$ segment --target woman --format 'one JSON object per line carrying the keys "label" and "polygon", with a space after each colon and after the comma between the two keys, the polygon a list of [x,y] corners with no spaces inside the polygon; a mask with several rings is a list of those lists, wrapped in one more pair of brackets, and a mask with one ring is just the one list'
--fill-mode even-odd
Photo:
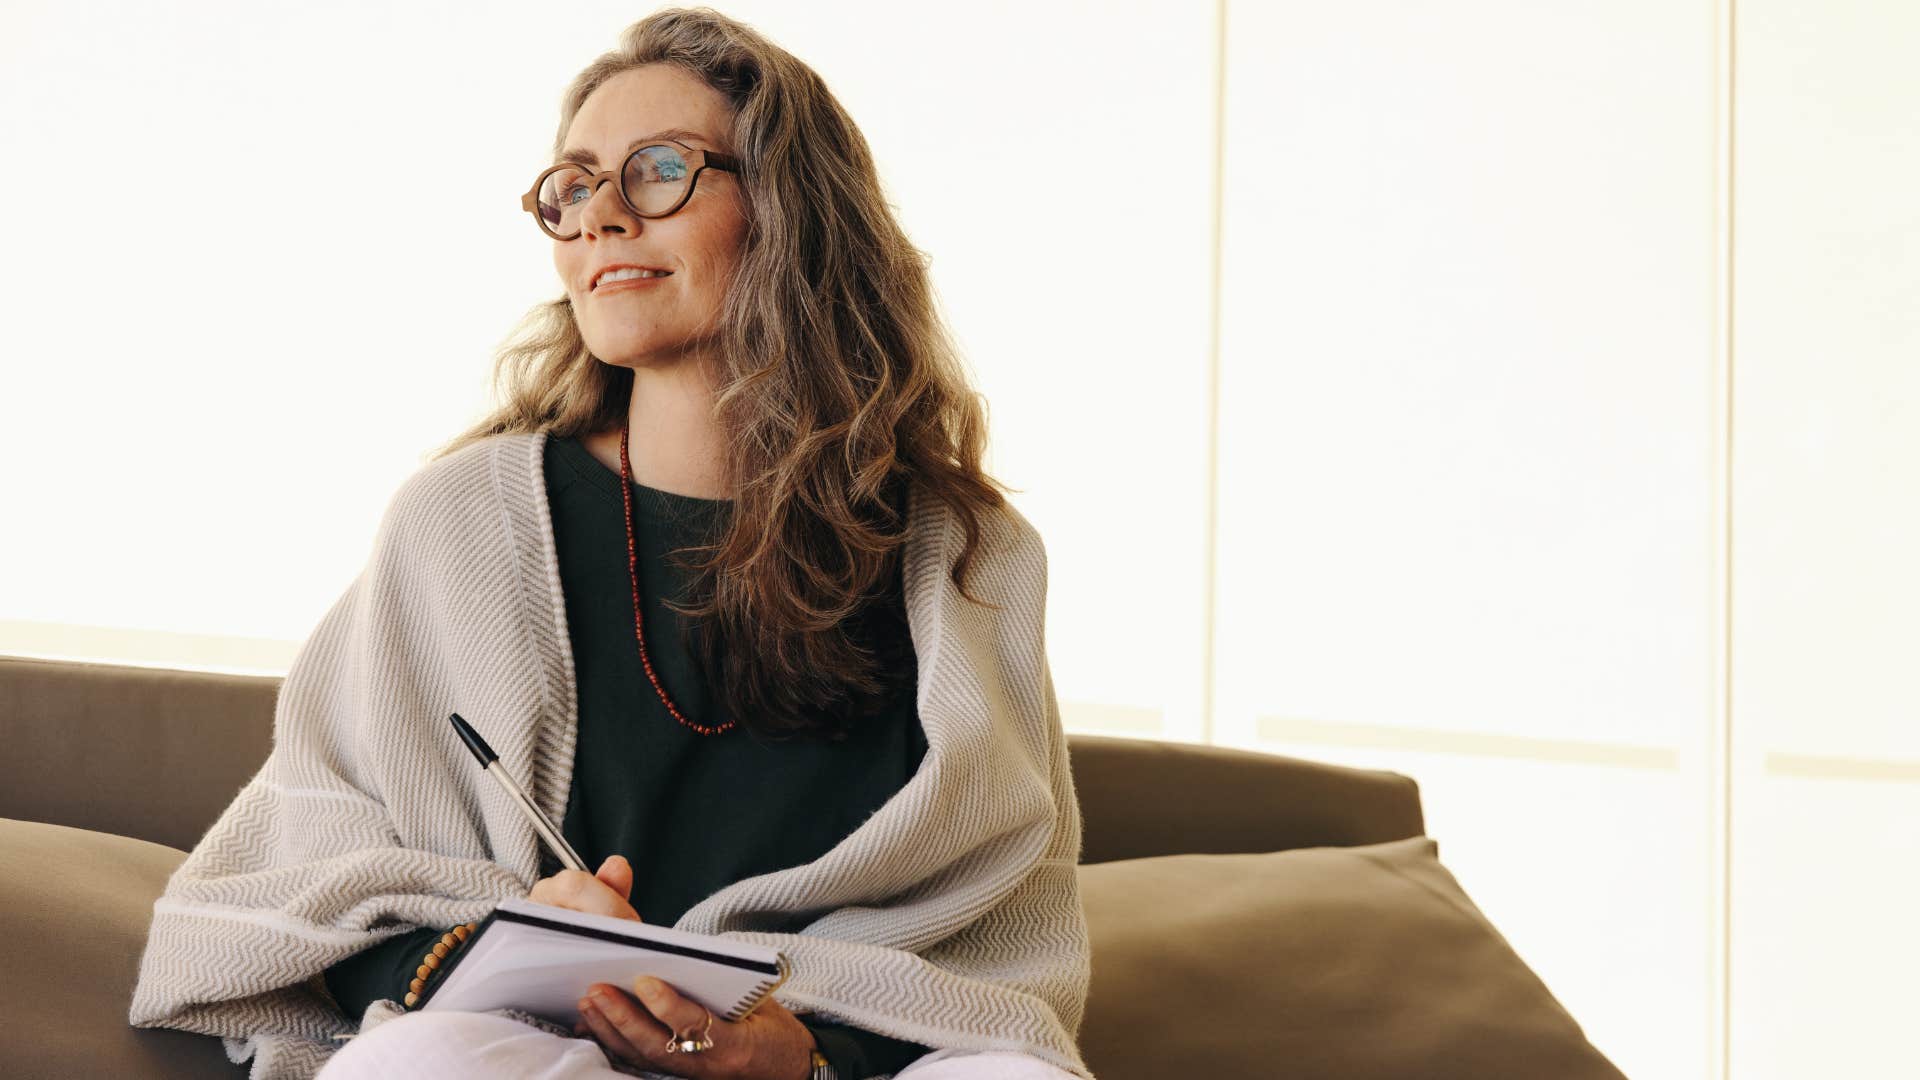
{"label": "woman", "polygon": [[[523,203],[549,237],[565,293],[500,360],[506,404],[412,475],[387,506],[366,567],[302,646],[279,692],[273,754],[177,871],[156,906],[130,1022],[217,1034],[262,1077],[641,1075],[780,1080],[832,1077],[1091,1077],[1075,1046],[1090,968],[1076,873],[1081,827],[1044,648],[1045,548],[981,471],[983,419],[938,322],[922,260],[891,218],[863,138],[812,70],[741,24],[699,8],[658,12],[636,24],[567,91],[554,159]],[[794,972],[752,1015],[728,1023],[659,980],[589,987],[573,1031],[525,1015],[409,1010],[426,951],[514,896],[781,948]],[[473,722],[597,872],[562,870],[447,728],[453,710]]]}

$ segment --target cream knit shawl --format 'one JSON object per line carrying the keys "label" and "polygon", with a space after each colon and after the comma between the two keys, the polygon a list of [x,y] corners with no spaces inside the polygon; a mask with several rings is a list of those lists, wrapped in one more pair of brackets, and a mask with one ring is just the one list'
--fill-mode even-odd
{"label": "cream knit shawl", "polygon": [[[332,963],[413,927],[443,927],[484,916],[500,899],[525,896],[537,879],[541,847],[533,828],[454,736],[446,716],[461,711],[555,822],[564,818],[576,742],[576,685],[543,471],[544,433],[494,435],[420,467],[399,486],[379,524],[368,562],[298,650],[277,696],[271,754],[172,876],[157,902],[129,1011],[130,1024],[220,1035],[233,1062],[252,1060],[251,1080],[311,1077],[345,1036],[400,1013],[396,1002],[376,1001],[359,1023],[341,1015],[320,975]],[[815,861],[730,883],[684,913],[675,927],[783,949],[795,970],[774,996],[787,1007],[937,1048],[1022,1051],[1089,1078],[1076,1044],[1090,975],[1090,950],[1076,874],[1082,827],[1043,639],[1047,557],[1037,529],[1011,505],[985,516],[967,587],[1005,611],[972,604],[949,581],[963,529],[942,502],[912,487],[903,589],[918,666],[917,706],[929,748],[911,780],[849,835]]]}

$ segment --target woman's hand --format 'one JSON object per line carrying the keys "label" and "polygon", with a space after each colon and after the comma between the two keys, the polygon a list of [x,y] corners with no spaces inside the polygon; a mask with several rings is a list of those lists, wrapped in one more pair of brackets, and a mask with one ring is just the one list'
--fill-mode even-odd
{"label": "woman's hand", "polygon": [[624,857],[616,854],[608,857],[594,874],[564,868],[553,876],[536,881],[527,898],[533,901],[575,910],[644,922],[628,901],[633,881],[632,867]]}
{"label": "woman's hand", "polygon": [[[677,1031],[697,1038],[706,1022],[707,1010],[662,980],[644,976],[636,980],[632,995],[608,983],[593,984],[579,1003],[584,1020],[574,1029],[577,1035],[594,1037],[608,1055],[635,1065],[698,1080],[806,1080],[811,1074],[812,1031],[771,996],[738,1024],[715,1017],[706,1033],[715,1046],[695,1054],[665,1052],[665,1042]],[[530,900],[581,911],[643,921],[629,902],[633,876],[627,859],[615,854],[604,861],[594,875],[568,869],[536,882],[529,894]]]}
{"label": "woman's hand", "polygon": [[[594,1037],[607,1054],[627,1064],[697,1080],[807,1080],[812,1071],[810,1050],[816,1045],[811,1030],[775,998],[769,997],[737,1024],[715,1016],[707,1029],[707,1009],[662,980],[644,975],[635,980],[631,994],[607,983],[593,984],[579,1003],[584,1020],[574,1028],[577,1035]],[[704,1029],[713,1046],[697,1053],[666,1052],[665,1043],[677,1034],[699,1039]]]}

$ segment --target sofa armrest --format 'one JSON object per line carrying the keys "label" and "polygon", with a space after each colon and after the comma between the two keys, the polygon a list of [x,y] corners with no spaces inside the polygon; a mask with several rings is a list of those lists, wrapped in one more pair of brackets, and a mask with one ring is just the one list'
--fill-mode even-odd
{"label": "sofa armrest", "polygon": [[1424,824],[1417,784],[1412,778],[1392,771],[1355,768],[1242,749],[1069,732],[1069,752],[1083,818],[1083,864],[1184,853],[1252,853],[1327,846],[1353,846],[1386,842],[1424,834]]}
{"label": "sofa armrest", "polygon": [[185,852],[132,838],[56,825],[0,818],[0,941],[6,942],[9,969],[0,981],[0,1015],[7,1018],[4,1062],[7,1075],[56,1077],[131,1076],[189,1080],[244,1077],[245,1069],[229,1062],[219,1039],[180,1031],[132,1028],[128,1020],[129,1006],[154,902]]}

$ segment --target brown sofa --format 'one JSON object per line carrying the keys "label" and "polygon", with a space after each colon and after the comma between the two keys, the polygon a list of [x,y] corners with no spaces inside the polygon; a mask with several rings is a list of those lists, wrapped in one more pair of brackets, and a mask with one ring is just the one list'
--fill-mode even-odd
{"label": "brown sofa", "polygon": [[[1408,777],[1232,749],[1071,733],[1071,760],[1085,821],[1082,879],[1094,949],[1094,978],[1081,1039],[1087,1062],[1103,1080],[1180,1076],[1464,1076],[1618,1077],[1439,865],[1424,827],[1416,783]],[[0,1072],[16,1077],[202,1077],[243,1075],[212,1036],[129,1027],[126,1011],[153,900],[181,858],[266,757],[278,679],[0,656],[0,937],[9,955],[0,989]]]}

